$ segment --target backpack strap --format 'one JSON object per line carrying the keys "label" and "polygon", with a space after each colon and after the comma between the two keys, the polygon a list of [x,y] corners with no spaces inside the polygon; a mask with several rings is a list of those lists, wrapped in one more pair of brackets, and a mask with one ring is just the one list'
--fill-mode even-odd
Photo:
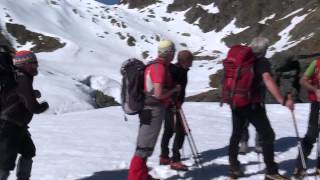
{"label": "backpack strap", "polygon": [[317,82],[315,82],[319,88],[320,83],[319,85],[320,77],[320,59],[317,59],[316,61],[316,65],[315,69],[314,80]]}
{"label": "backpack strap", "polygon": [[[153,96],[154,94],[154,90],[150,92],[146,91],[145,92],[145,104],[146,106],[150,106],[159,105],[160,103],[160,101]],[[157,72],[159,68],[159,64],[160,64],[164,65],[161,63],[157,62],[157,60],[153,60],[155,61],[150,61],[146,66],[146,68],[151,65],[155,65],[156,66],[155,68]],[[158,72],[155,73],[158,74]]]}

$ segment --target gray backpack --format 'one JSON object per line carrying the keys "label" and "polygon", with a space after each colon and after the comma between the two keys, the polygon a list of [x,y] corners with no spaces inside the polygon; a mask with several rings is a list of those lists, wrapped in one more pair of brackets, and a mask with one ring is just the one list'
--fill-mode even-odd
{"label": "gray backpack", "polygon": [[144,70],[146,66],[143,62],[137,59],[133,58],[127,60],[122,64],[121,69],[122,78],[121,93],[121,100],[122,108],[125,113],[129,115],[133,115],[137,114],[144,109],[144,104],[145,97],[144,90]]}

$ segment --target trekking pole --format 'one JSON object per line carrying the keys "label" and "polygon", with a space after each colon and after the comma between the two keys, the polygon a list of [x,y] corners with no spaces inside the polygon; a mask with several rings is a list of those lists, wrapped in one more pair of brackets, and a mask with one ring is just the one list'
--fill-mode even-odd
{"label": "trekking pole", "polygon": [[[320,151],[319,146],[320,146],[319,137],[320,136],[318,132],[317,143],[316,155],[316,159],[317,165],[315,167],[315,180],[318,180],[317,173],[317,171],[318,167],[317,167],[319,162],[317,161],[320,159],[319,154],[319,149]],[[319,119],[318,121],[318,129],[319,127]]]}
{"label": "trekking pole", "polygon": [[197,166],[201,169],[202,173],[200,175],[203,177],[200,179],[204,179],[209,180],[209,179],[208,175],[203,166],[201,160],[199,156],[199,153],[192,135],[191,132],[191,130],[186,119],[184,112],[183,111],[181,107],[178,111],[180,115],[181,118],[180,119],[184,128],[186,135],[187,139],[189,143],[193,158]]}
{"label": "trekking pole", "polygon": [[298,144],[298,149],[300,156],[300,157],[302,164],[303,169],[307,172],[307,170],[305,158],[303,152],[300,138],[297,126],[295,115],[293,110],[289,111],[291,112],[292,117],[295,131]]}
{"label": "trekking pole", "polygon": [[191,130],[187,121],[184,113],[182,109],[180,109],[180,111],[181,115],[183,120],[184,118],[183,122],[184,120],[187,129],[190,135],[190,138],[194,148],[197,155],[198,157],[200,154],[195,143],[193,136],[191,132]]}
{"label": "trekking pole", "polygon": [[261,136],[256,132],[255,143],[255,152],[257,153],[258,167],[259,172],[261,169],[261,164],[262,162],[261,157],[262,151],[259,149],[263,147],[262,144],[261,140]]}
{"label": "trekking pole", "polygon": [[[320,134],[318,130],[317,145],[316,156],[316,160],[317,164],[315,168],[315,178],[316,180],[318,179],[317,175],[318,163],[320,162],[318,162],[320,159],[320,152],[319,154],[320,148]],[[319,131],[320,125],[320,116],[318,111],[318,127],[317,127]]]}
{"label": "trekking pole", "polygon": [[186,157],[184,147],[182,145],[182,159],[186,159],[184,158]]}
{"label": "trekking pole", "polygon": [[181,108],[178,110],[181,117],[182,124],[184,128],[188,142],[189,142],[190,149],[192,153],[193,158],[197,166],[201,168],[203,167],[200,161],[200,159],[198,155],[199,154],[194,142],[193,138],[192,137],[191,131],[186,120],[186,118]]}

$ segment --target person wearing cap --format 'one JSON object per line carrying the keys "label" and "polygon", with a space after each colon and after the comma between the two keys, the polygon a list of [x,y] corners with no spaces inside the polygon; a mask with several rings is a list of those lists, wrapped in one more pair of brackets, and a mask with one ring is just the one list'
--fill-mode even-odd
{"label": "person wearing cap", "polygon": [[130,164],[128,175],[128,180],[151,180],[152,178],[148,173],[148,169],[146,164],[147,158],[151,156],[154,150],[156,143],[161,127],[165,114],[165,110],[172,102],[171,96],[176,92],[180,92],[180,86],[178,85],[174,86],[172,78],[169,72],[169,67],[170,63],[173,59],[175,54],[175,47],[173,42],[168,40],[163,40],[159,42],[158,51],[158,57],[151,63],[147,66],[144,72],[144,89],[146,97],[145,100],[145,106],[143,111],[139,113],[140,124],[138,133],[136,149],[133,157]]}
{"label": "person wearing cap", "polygon": [[[183,126],[181,117],[178,111],[180,109],[185,98],[185,92],[188,80],[187,74],[189,69],[192,65],[193,60],[193,56],[191,52],[187,50],[183,50],[178,53],[178,60],[176,64],[170,64],[170,72],[172,76],[173,80],[175,84],[179,84],[181,86],[181,90],[173,96],[174,101],[173,104],[166,108],[166,113],[165,117],[164,130],[161,142],[161,146],[160,165],[170,165],[170,169],[186,171],[189,169],[181,161],[181,156],[179,152],[183,145],[185,137],[185,130]],[[169,148],[168,148],[170,140],[175,133],[175,137],[173,143],[172,154],[172,158],[169,157]]]}
{"label": "person wearing cap", "polygon": [[28,125],[32,119],[33,115],[41,113],[48,109],[48,103],[46,102],[39,103],[37,100],[41,95],[40,91],[33,89],[33,78],[38,74],[38,64],[37,59],[34,53],[30,51],[20,51],[15,54],[13,63],[16,68],[16,76],[17,86],[14,90],[6,92],[1,99],[1,104],[2,110],[0,116],[0,125],[1,129],[0,136],[0,179],[5,180],[8,178],[10,171],[14,169],[17,156],[20,155],[17,165],[16,174],[18,180],[28,180],[30,179],[33,160],[32,159],[35,155],[36,150],[29,131],[28,130]]}

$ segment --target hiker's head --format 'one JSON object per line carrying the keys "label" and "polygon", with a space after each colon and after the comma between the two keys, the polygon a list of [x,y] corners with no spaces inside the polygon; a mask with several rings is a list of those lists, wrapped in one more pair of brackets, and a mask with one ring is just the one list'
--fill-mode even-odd
{"label": "hiker's head", "polygon": [[30,75],[34,76],[38,74],[38,62],[35,54],[31,51],[27,51],[23,50],[25,51],[20,51],[16,52],[15,56],[13,60],[14,65],[19,69],[20,69],[29,74]]}
{"label": "hiker's head", "polygon": [[186,50],[183,50],[179,52],[178,55],[178,62],[181,67],[185,69],[187,69],[191,67],[192,65],[193,59],[194,59],[193,55],[190,51]]}
{"label": "hiker's head", "polygon": [[251,47],[253,51],[257,56],[257,57],[261,57],[265,56],[266,53],[269,46],[269,39],[268,39],[264,37],[255,37],[252,41],[249,46]]}
{"label": "hiker's head", "polygon": [[175,46],[173,42],[169,40],[161,40],[159,43],[158,49],[158,53],[159,57],[161,57],[165,59],[170,62],[173,60],[175,52]]}

